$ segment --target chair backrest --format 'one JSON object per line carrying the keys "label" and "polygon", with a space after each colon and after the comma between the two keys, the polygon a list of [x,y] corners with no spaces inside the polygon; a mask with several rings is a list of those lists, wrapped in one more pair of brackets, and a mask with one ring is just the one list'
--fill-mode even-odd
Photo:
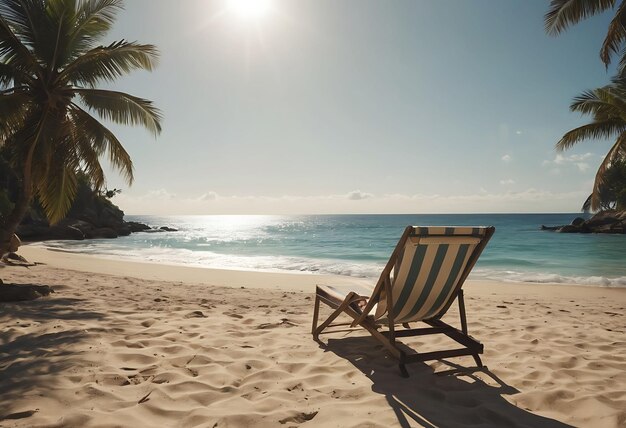
{"label": "chair backrest", "polygon": [[399,251],[395,252],[390,261],[394,265],[393,276],[390,283],[391,302],[386,289],[381,290],[381,298],[377,306],[375,318],[382,318],[385,314],[396,323],[401,323],[440,318],[448,309],[494,231],[494,227],[440,227],[414,227],[405,234],[399,244]]}

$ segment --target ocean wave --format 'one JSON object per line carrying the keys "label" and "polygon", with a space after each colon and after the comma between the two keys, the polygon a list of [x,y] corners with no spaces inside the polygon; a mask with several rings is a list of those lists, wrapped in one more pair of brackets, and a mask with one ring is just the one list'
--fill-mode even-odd
{"label": "ocean wave", "polygon": [[[367,261],[359,262],[342,259],[327,259],[286,256],[275,256],[269,255],[259,256],[224,254],[214,252],[161,247],[135,248],[121,247],[113,241],[72,242],[62,241],[50,241],[33,245],[45,247],[51,250],[82,254],[90,254],[100,257],[123,260],[222,269],[274,272],[295,272],[311,274],[328,274],[377,279],[385,263]],[[484,279],[518,283],[569,284],[610,287],[626,287],[626,277],[582,276],[569,276],[559,274],[531,271],[485,268],[477,267],[470,275],[469,279]]]}
{"label": "ocean wave", "polygon": [[327,274],[349,276],[364,278],[373,278],[378,276],[384,265],[376,263],[362,263],[343,260],[321,259],[287,256],[251,256],[215,253],[210,251],[203,251],[157,247],[138,249],[121,248],[103,243],[99,243],[83,245],[61,241],[49,241],[45,243],[34,244],[51,250],[79,254],[87,254],[112,259],[188,266],[221,269],[246,270],[272,272],[295,272],[315,274]]}
{"label": "ocean wave", "polygon": [[484,269],[475,269],[469,277],[471,279],[484,279],[519,283],[556,284],[564,284],[594,286],[613,287],[617,288],[626,287],[626,277],[617,277],[613,278],[601,276],[570,276],[551,273],[533,272],[528,272],[508,270]]}

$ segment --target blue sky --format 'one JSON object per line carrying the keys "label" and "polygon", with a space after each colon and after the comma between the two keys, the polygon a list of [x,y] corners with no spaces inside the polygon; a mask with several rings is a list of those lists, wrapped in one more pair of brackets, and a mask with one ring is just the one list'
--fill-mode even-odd
{"label": "blue sky", "polygon": [[585,118],[568,111],[571,99],[582,91],[607,84],[610,76],[597,56],[611,15],[593,17],[556,38],[545,35],[543,22],[548,0],[491,1],[409,0],[272,0],[272,11],[260,19],[244,19],[229,8],[229,0],[129,0],[107,42],[123,38],[157,45],[162,53],[159,67],[153,73],[139,72],[117,82],[114,88],[154,100],[165,116],[163,133],[156,140],[142,129],[113,127],[135,161],[136,181],[129,189],[115,173],[109,173],[108,186],[124,189],[114,200],[129,214],[244,214],[507,212],[576,212],[589,193],[595,172],[610,143],[606,141],[587,142],[559,155],[553,147],[564,132],[586,122]]}

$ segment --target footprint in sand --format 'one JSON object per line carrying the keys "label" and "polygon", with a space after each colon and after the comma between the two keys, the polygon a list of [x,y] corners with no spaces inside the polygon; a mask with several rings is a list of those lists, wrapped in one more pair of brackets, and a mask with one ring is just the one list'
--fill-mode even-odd
{"label": "footprint in sand", "polygon": [[149,319],[142,322],[141,321],[141,326],[148,328],[149,327],[153,325],[153,324],[157,321],[153,319]]}
{"label": "footprint in sand", "polygon": [[234,313],[226,312],[223,313],[223,314],[233,318],[240,319],[244,318],[243,317],[242,315]]}
{"label": "footprint in sand", "polygon": [[256,327],[258,329],[265,329],[276,328],[282,326],[290,327],[297,326],[297,324],[293,322],[286,318],[282,318],[280,322],[276,323],[265,323],[261,324]]}
{"label": "footprint in sand", "polygon": [[3,416],[0,416],[0,421],[5,420],[14,420],[27,418],[35,414],[39,409],[34,409],[36,410],[30,410],[19,412],[14,413]]}
{"label": "footprint in sand", "polygon": [[315,412],[308,413],[304,413],[304,412],[279,420],[280,425],[281,424],[285,424],[289,422],[301,423],[312,420],[316,415],[317,415],[318,411],[313,411]]}
{"label": "footprint in sand", "polygon": [[202,311],[196,310],[197,311],[193,311],[185,315],[185,318],[207,318],[207,317]]}
{"label": "footprint in sand", "polygon": [[299,383],[295,385],[292,387],[286,389],[290,392],[296,390],[302,391],[304,390],[301,383]]}

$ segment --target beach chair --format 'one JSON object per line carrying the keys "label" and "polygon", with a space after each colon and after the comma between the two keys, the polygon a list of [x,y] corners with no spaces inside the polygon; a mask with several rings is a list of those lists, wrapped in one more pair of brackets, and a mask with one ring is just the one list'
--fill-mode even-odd
{"label": "beach chair", "polygon": [[[483,345],[468,334],[462,286],[484,248],[495,231],[495,227],[419,227],[409,226],[405,230],[374,287],[362,287],[317,285],[312,330],[315,341],[319,341],[319,337],[328,327],[348,325],[352,328],[359,326],[367,330],[374,338],[378,339],[393,356],[399,360],[399,367],[403,376],[408,377],[407,363],[468,355],[472,356],[478,366],[483,367],[479,356],[483,351]],[[430,334],[444,334],[460,344],[461,348],[418,353],[399,342],[398,338],[425,335]],[[441,317],[447,312],[455,299],[458,299],[461,326],[460,330],[442,321]],[[336,310],[318,327],[319,307],[322,302]],[[342,312],[354,320],[350,323],[331,324]],[[423,328],[411,328],[410,323],[423,322],[430,326]]]}

